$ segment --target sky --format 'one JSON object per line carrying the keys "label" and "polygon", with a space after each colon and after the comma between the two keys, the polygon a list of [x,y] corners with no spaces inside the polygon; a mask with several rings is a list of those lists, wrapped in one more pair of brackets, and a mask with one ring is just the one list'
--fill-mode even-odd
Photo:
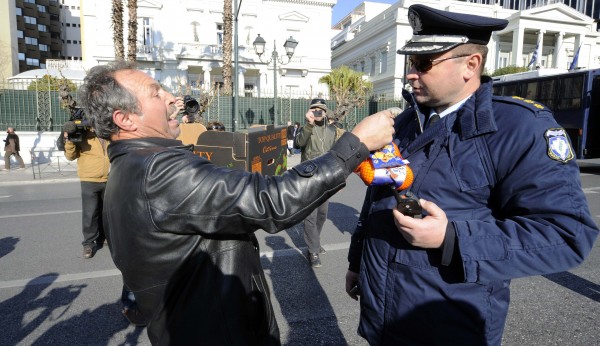
{"label": "sky", "polygon": [[[337,4],[333,8],[332,22],[331,25],[334,25],[346,15],[350,13],[354,8],[366,0],[337,0]],[[367,1],[374,2],[393,4],[399,0],[369,0]]]}

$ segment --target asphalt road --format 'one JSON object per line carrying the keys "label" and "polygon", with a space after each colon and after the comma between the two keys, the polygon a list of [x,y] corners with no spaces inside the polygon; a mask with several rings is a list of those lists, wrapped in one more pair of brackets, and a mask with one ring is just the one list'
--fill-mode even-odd
{"label": "asphalt road", "polygon": [[[121,276],[114,266],[107,248],[99,250],[93,259],[82,259],[80,223],[81,205],[79,182],[75,179],[47,180],[43,183],[15,176],[16,172],[3,172],[0,176],[0,326],[0,345],[149,345],[145,329],[129,326],[120,313]],[[348,243],[357,218],[365,187],[357,177],[351,176],[347,187],[332,198],[329,215],[322,237],[327,254],[322,255],[323,267],[311,269],[301,253],[305,251],[301,225],[274,235],[259,232],[263,263],[270,285],[283,343],[287,345],[367,345],[356,333],[358,318],[358,304],[346,296],[343,289]],[[581,266],[569,272],[514,280],[512,284],[512,300],[503,345],[600,345],[600,242],[597,242],[591,255]],[[596,222],[600,223],[600,161],[581,162],[583,186]]]}

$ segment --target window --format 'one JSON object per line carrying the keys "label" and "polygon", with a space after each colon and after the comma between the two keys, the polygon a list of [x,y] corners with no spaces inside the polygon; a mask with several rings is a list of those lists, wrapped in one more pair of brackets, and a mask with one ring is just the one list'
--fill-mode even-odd
{"label": "window", "polygon": [[67,26],[65,27],[69,27],[72,25],[69,23],[64,24]]}
{"label": "window", "polygon": [[39,44],[39,46],[38,46],[40,51],[48,51],[49,49],[48,45],[43,44]]}
{"label": "window", "polygon": [[66,42],[67,44],[71,44],[73,42],[71,40],[67,40]]}
{"label": "window", "polygon": [[540,88],[539,86],[540,91],[539,102],[547,106],[551,109],[555,109],[556,103],[555,105],[556,85],[556,79],[552,79],[550,80],[540,81]]}
{"label": "window", "polygon": [[25,61],[25,54],[23,53],[18,53],[18,60],[23,61]]}
{"label": "window", "polygon": [[46,11],[46,6],[41,5],[37,5],[38,11],[39,12],[45,13]]}
{"label": "window", "polygon": [[581,103],[584,80],[584,75],[579,75],[577,76],[565,77],[561,82],[558,109],[562,110],[573,109],[577,109],[581,107]]}
{"label": "window", "polygon": [[141,20],[142,25],[141,29],[142,38],[141,36],[142,45],[150,47],[153,46],[153,30],[152,26],[153,22],[152,18],[146,17],[142,17]]}
{"label": "window", "polygon": [[37,38],[25,37],[25,43],[27,44],[34,45],[38,45],[38,41]]}
{"label": "window", "polygon": [[35,4],[35,0],[24,0],[24,3],[30,3]]}
{"label": "window", "polygon": [[380,61],[380,69],[379,69],[381,74],[387,72],[387,57],[388,53],[387,51],[383,51],[381,52]]}
{"label": "window", "polygon": [[16,15],[21,16],[22,16],[22,9],[18,7],[16,7]]}
{"label": "window", "polygon": [[36,25],[37,23],[37,22],[36,18],[28,16],[24,16],[25,22],[27,24],[32,24]]}
{"label": "window", "polygon": [[222,45],[223,43],[223,24],[219,23],[216,24],[217,36],[217,43],[218,45]]}
{"label": "window", "polygon": [[364,60],[360,62],[360,71],[358,72],[363,72],[364,74],[365,70],[365,62]]}
{"label": "window", "polygon": [[26,58],[26,64],[32,66],[39,66],[39,59],[30,58]]}
{"label": "window", "polygon": [[42,24],[38,24],[38,31],[42,32],[46,32],[48,31],[47,26]]}
{"label": "window", "polygon": [[370,68],[369,75],[371,76],[375,76],[376,66],[376,61],[375,57],[370,57]]}
{"label": "window", "polygon": [[17,37],[20,38],[24,38],[24,34],[22,30],[17,30]]}

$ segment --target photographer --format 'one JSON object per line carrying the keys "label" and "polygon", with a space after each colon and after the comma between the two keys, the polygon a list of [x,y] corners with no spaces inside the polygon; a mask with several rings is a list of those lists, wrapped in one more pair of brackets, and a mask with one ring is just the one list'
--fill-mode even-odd
{"label": "photographer", "polygon": [[102,247],[106,238],[105,237],[102,222],[103,198],[109,171],[109,161],[107,153],[107,149],[108,141],[98,138],[91,127],[81,126],[82,130],[77,137],[73,137],[73,132],[67,132],[68,126],[65,126],[65,156],[67,160],[72,161],[77,159],[77,171],[81,182],[82,208],[83,257],[88,259],[93,257],[97,249]]}

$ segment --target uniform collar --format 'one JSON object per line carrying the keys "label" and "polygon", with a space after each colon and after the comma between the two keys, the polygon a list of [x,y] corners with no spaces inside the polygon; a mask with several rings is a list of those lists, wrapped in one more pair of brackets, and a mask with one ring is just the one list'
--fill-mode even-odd
{"label": "uniform collar", "polygon": [[481,85],[478,89],[463,105],[457,112],[457,116],[460,126],[460,133],[461,139],[468,139],[483,134],[497,131],[497,127],[493,113],[492,102],[492,81],[490,77],[483,76]]}

